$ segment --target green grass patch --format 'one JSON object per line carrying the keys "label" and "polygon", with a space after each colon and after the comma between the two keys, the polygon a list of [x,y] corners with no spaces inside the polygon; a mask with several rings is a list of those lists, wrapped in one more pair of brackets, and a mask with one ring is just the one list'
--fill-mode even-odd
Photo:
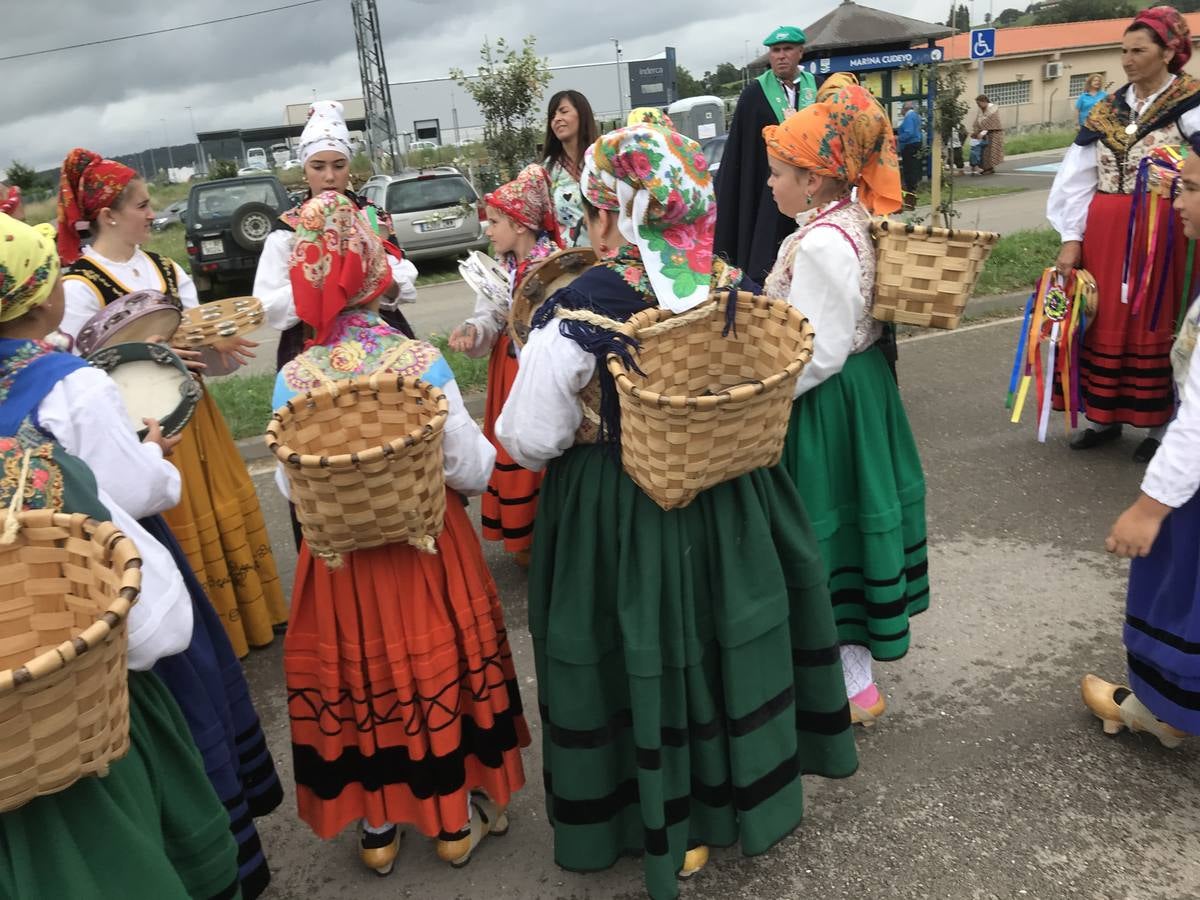
{"label": "green grass patch", "polygon": [[271,401],[276,376],[269,374],[251,375],[235,375],[206,381],[206,387],[216,402],[236,439],[258,436],[264,433],[273,411]]}
{"label": "green grass patch", "polygon": [[179,223],[168,225],[163,231],[152,232],[150,239],[143,244],[143,249],[157,253],[173,260],[186,270],[190,268],[185,243],[185,230],[183,225]]}
{"label": "green grass patch", "polygon": [[487,382],[488,357],[474,358],[449,348],[447,335],[433,334],[427,340],[438,348],[448,363],[462,393],[485,390]]}
{"label": "green grass patch", "polygon": [[1057,149],[1069,146],[1074,140],[1077,133],[1077,129],[1055,129],[1049,130],[1024,133],[1005,137],[1004,151],[1006,156]]}
{"label": "green grass patch", "polygon": [[[988,186],[978,185],[956,181],[954,187],[954,200],[956,201],[989,197],[1022,192],[1028,188],[1016,186]],[[931,201],[930,186],[926,184],[917,192],[917,206],[923,206],[929,205]],[[943,184],[942,196],[943,200],[947,197],[947,185]]]}
{"label": "green grass patch", "polygon": [[982,296],[1032,290],[1034,283],[1046,268],[1054,263],[1060,248],[1059,234],[1049,227],[1016,231],[1005,235],[998,241],[985,265],[974,293],[978,296]]}

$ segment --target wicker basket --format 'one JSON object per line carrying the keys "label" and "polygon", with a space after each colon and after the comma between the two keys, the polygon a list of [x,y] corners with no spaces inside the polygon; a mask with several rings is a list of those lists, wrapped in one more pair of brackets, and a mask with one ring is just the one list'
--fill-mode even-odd
{"label": "wicker basket", "polygon": [[442,532],[445,502],[442,438],[449,407],[445,394],[417,378],[378,374],[332,383],[293,399],[275,412],[267,430],[266,443],[285,469],[296,514],[310,550],[336,567],[342,553],[404,541],[426,552],[435,552],[435,539]]}
{"label": "wicker basket", "polygon": [[125,755],[129,746],[129,710],[126,662],[126,618],[140,591],[141,573],[136,548],[114,525],[48,509],[15,513],[20,529],[12,543],[0,543],[0,813],[14,809],[37,797],[62,790],[84,776],[107,774],[109,764]]}
{"label": "wicker basket", "polygon": [[735,327],[723,337],[730,294],[719,293],[703,306],[678,316],[658,307],[635,315],[618,329],[639,341],[638,365],[646,376],[626,370],[618,357],[610,355],[607,367],[616,380],[621,412],[621,447],[623,466],[630,476],[663,510],[685,507],[702,491],[757,468],[775,465],[780,459],[788,424],[796,379],[812,356],[813,330],[804,315],[785,301],[737,293]]}
{"label": "wicker basket", "polygon": [[872,232],[877,248],[877,260],[873,316],[878,320],[945,329],[956,329],[985,262],[999,237],[999,233],[914,226],[883,218],[872,223]]}

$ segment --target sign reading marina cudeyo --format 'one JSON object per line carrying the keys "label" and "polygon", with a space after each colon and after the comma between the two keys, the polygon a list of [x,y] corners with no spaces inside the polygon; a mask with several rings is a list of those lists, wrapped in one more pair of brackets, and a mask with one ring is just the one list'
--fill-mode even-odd
{"label": "sign reading marina cudeyo", "polygon": [[807,59],[801,64],[811,73],[818,76],[827,75],[836,72],[849,72],[899,68],[941,62],[944,53],[940,47],[872,52],[816,59]]}
{"label": "sign reading marina cudeyo", "polygon": [[675,48],[668,46],[665,50],[665,58],[636,61],[628,63],[628,72],[629,94],[631,107],[660,107],[668,105],[677,98],[676,81],[676,57]]}

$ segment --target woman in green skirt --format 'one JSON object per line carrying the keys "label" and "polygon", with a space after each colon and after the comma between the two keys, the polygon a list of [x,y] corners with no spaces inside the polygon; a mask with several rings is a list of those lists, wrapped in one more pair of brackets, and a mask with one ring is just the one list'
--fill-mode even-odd
{"label": "woman in green skirt", "polygon": [[802,817],[802,774],[847,777],[857,765],[823,563],[799,495],[782,469],[761,469],[712,487],[684,508],[665,512],[624,473],[619,457],[620,417],[611,377],[597,361],[623,349],[608,331],[555,313],[582,309],[618,321],[659,303],[678,313],[706,300],[711,284],[741,277],[727,270],[715,279],[711,251],[715,213],[711,179],[696,143],[660,125],[643,124],[608,133],[587,150],[582,181],[590,239],[602,260],[539,308],[516,381],[496,427],[500,440],[521,466],[545,470],[529,576],[529,602],[543,730],[544,780],[557,864],[577,872],[605,869],[626,853],[643,854],[646,887],[655,900],[677,896],[676,876],[688,877],[706,863],[709,847],[739,844],[746,854],[762,853],[797,827]]}
{"label": "woman in green skirt", "polygon": [[877,346],[882,324],[871,316],[876,259],[870,233],[871,216],[892,213],[901,207],[901,188],[891,126],[881,107],[864,88],[850,84],[777,125],[764,128],[771,173],[769,182],[781,212],[795,217],[801,227],[783,242],[763,292],[788,300],[809,318],[816,332],[813,359],[799,378],[782,463],[802,494],[829,573],[829,587],[838,626],[853,721],[871,725],[887,706],[871,676],[871,660],[896,660],[908,652],[910,617],[928,608],[924,472],[894,378]]}

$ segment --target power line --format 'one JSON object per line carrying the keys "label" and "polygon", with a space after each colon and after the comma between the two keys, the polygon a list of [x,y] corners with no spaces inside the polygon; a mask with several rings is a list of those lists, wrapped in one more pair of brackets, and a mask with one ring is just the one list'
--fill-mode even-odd
{"label": "power line", "polygon": [[298,0],[288,4],[271,8],[194,23],[159,29],[136,34],[131,34],[52,48],[32,51],[0,57],[1,62],[117,42],[179,31],[258,16],[324,2],[324,0]]}

